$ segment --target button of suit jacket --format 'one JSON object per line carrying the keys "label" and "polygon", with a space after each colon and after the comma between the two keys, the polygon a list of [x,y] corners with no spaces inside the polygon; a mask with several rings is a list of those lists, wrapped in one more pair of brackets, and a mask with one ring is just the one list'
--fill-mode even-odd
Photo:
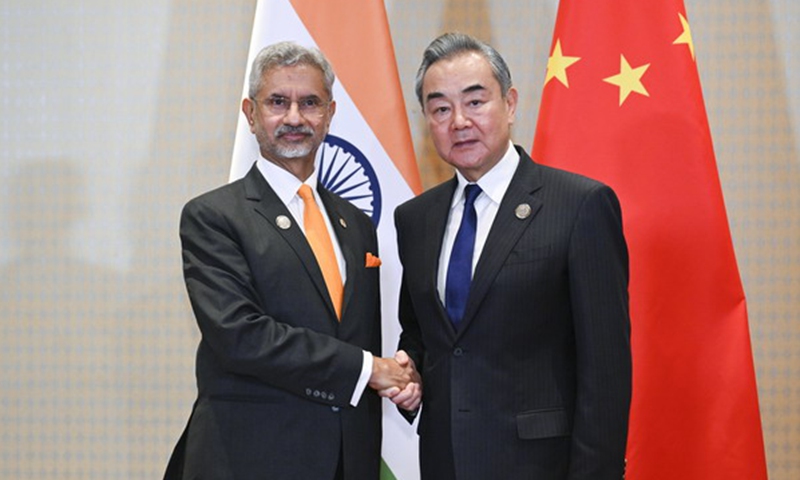
{"label": "button of suit jacket", "polygon": [[306,388],[305,392],[307,396],[311,396],[312,394],[312,389],[310,388]]}
{"label": "button of suit jacket", "polygon": [[340,411],[340,407],[336,406],[332,406],[331,409],[334,413],[338,413]]}
{"label": "button of suit jacket", "polygon": [[462,348],[458,347],[456,347],[453,352],[453,355],[458,357],[463,355],[464,352]]}

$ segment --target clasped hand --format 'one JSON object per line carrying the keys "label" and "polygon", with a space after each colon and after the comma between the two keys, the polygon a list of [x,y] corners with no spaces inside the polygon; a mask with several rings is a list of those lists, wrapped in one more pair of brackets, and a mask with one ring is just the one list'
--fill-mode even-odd
{"label": "clasped hand", "polygon": [[399,350],[393,358],[374,357],[372,374],[369,381],[369,386],[377,391],[379,395],[389,399],[401,408],[410,411],[416,410],[419,406],[422,396],[422,382],[413,360],[403,350]]}

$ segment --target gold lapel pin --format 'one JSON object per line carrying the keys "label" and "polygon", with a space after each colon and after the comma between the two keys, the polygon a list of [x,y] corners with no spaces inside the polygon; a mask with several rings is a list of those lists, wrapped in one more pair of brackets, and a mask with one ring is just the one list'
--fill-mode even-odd
{"label": "gold lapel pin", "polygon": [[339,223],[342,227],[343,228],[347,228],[347,224],[344,218],[340,217],[339,219]]}

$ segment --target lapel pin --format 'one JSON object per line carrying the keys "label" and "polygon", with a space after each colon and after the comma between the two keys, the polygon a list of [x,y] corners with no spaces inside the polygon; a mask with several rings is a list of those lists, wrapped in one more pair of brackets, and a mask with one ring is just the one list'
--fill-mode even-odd
{"label": "lapel pin", "polygon": [[339,223],[342,227],[343,228],[347,228],[347,224],[344,218],[340,217],[339,219]]}
{"label": "lapel pin", "polygon": [[530,205],[524,203],[519,205],[515,209],[515,215],[518,219],[522,220],[530,216],[532,210],[531,209]]}
{"label": "lapel pin", "polygon": [[279,215],[276,219],[276,223],[278,227],[284,230],[286,230],[290,228],[292,223],[290,219],[286,216],[282,215]]}

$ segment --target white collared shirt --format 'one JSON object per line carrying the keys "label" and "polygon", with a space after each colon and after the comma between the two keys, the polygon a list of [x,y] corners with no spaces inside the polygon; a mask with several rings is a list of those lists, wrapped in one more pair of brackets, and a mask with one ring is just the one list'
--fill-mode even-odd
{"label": "white collared shirt", "polygon": [[[510,141],[508,150],[497,164],[480,178],[476,183],[482,190],[474,204],[477,215],[477,222],[475,243],[472,262],[472,269],[473,275],[487,239],[490,230],[498,211],[502,199],[506,192],[518,165],[520,156]],[[440,254],[437,281],[437,290],[443,305],[445,305],[445,296],[447,272],[450,257],[455,239],[462,220],[464,208],[464,189],[470,183],[460,172],[456,171],[458,183],[451,201],[451,205],[445,230]]]}
{"label": "white collared shirt", "polygon": [[[337,237],[333,228],[326,209],[317,191],[318,176],[316,170],[303,182],[286,170],[259,155],[256,165],[261,174],[294,218],[301,230],[305,233],[304,222],[304,203],[297,193],[300,187],[304,183],[310,186],[318,206],[319,206],[331,239],[344,286],[346,279],[346,264]],[[373,360],[372,353],[363,350],[362,370],[350,400],[351,406],[356,406],[367,385],[372,372]]]}

